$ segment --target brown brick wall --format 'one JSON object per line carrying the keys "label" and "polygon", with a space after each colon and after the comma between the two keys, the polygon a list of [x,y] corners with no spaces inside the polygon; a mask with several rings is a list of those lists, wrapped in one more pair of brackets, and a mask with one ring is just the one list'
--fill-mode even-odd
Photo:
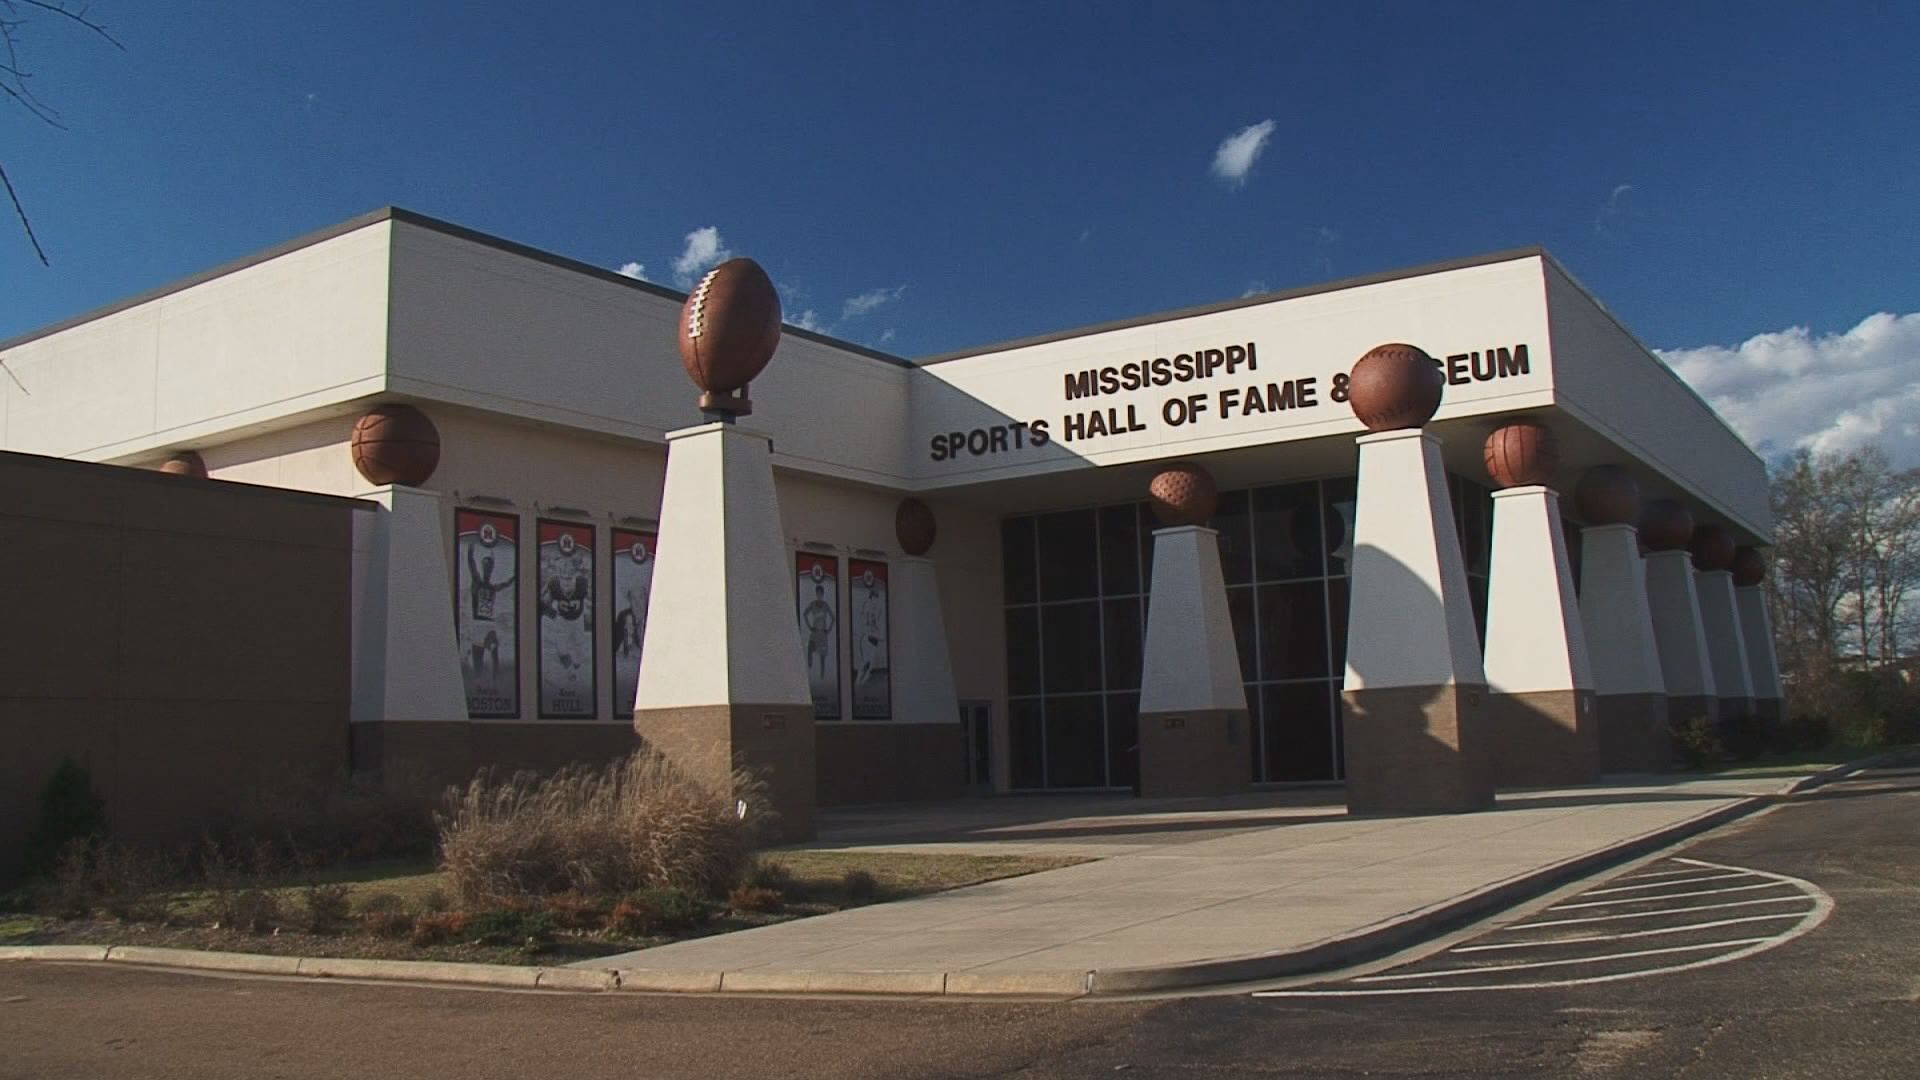
{"label": "brown brick wall", "polygon": [[0,876],[13,870],[34,819],[39,793],[62,756],[71,755],[91,770],[115,835],[148,842],[176,839],[264,786],[339,779],[347,771],[352,518],[361,504],[345,499],[0,452],[0,566],[5,568],[7,614],[0,622],[0,856]]}
{"label": "brown brick wall", "polygon": [[962,725],[951,723],[913,724],[875,723],[824,723],[816,726],[819,805],[826,806],[926,801],[958,797],[963,794],[965,761]]}

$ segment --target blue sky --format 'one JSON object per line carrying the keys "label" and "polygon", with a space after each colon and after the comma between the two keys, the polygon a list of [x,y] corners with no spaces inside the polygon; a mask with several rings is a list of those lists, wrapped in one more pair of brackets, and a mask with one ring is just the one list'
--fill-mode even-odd
{"label": "blue sky", "polygon": [[[632,262],[666,285],[689,249],[754,255],[783,287],[789,318],[907,356],[1525,244],[1542,243],[1649,344],[1708,377],[1741,366],[1716,405],[1830,364],[1875,366],[1877,398],[1914,393],[1912,413],[1852,424],[1910,429],[1920,456],[1920,389],[1897,371],[1920,363],[1920,150],[1919,6],[1667,3],[1095,4],[759,4],[147,3],[93,0],[90,11],[126,45],[124,53],[42,16],[28,24],[21,54],[66,131],[0,107],[0,154],[53,261],[41,268],[13,220],[0,219],[0,340],[390,203],[615,269]],[[1755,408],[1751,441],[1779,450],[1832,432]],[[1224,142],[1252,128],[1226,165],[1214,168]]]}

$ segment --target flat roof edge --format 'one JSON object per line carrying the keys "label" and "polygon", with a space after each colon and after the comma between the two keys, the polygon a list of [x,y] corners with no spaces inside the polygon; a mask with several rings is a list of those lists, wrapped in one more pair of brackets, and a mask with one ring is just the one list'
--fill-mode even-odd
{"label": "flat roof edge", "polygon": [[915,361],[915,366],[925,366],[1118,330],[1194,317],[1263,304],[1487,265],[1538,257],[1551,264],[1553,259],[1541,245],[1531,245],[1501,251],[1380,272],[1184,308],[1128,317],[1103,323],[943,353]]}

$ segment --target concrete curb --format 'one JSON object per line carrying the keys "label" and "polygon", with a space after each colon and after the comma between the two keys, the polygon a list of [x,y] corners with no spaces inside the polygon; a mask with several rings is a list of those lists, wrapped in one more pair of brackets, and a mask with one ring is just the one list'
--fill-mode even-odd
{"label": "concrete curb", "polygon": [[1165,966],[1084,971],[987,972],[631,969],[553,968],[449,962],[299,957],[133,946],[60,945],[0,946],[0,962],[108,962],[149,967],[279,976],[458,985],[561,992],[726,993],[1067,998],[1166,991],[1290,976],[1338,968],[1383,956],[1513,905],[1612,864],[1671,845],[1791,797],[1866,769],[1905,761],[1916,752],[1902,749],[1833,767],[1784,785],[1776,795],[1753,795],[1689,819],[1345,934],[1292,949]]}

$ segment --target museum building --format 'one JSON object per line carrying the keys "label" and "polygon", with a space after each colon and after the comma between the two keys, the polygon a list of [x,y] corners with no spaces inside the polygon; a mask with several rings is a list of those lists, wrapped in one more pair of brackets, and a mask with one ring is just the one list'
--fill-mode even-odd
{"label": "museum building", "polygon": [[[779,582],[684,560],[738,542],[727,510],[669,512],[669,449],[708,429],[676,350],[688,295],[399,209],[385,209],[0,345],[0,444],[4,449],[364,499],[379,508],[355,534],[351,733],[355,766],[457,777],[473,767],[607,758],[632,746],[641,681],[670,679],[667,641],[711,640],[735,658],[720,700],[754,702],[755,657],[789,655],[810,719],[805,749],[765,751],[822,805],[936,798],[971,790],[1131,789],[1170,794],[1349,779],[1355,692],[1453,684],[1529,705],[1598,768],[1659,767],[1665,723],[1691,715],[1777,714],[1780,692],[1757,585],[1771,528],[1764,463],[1704,403],[1541,249],[1508,251],[910,360],[787,326],[730,434],[765,439],[777,512]],[[1362,422],[1358,359],[1386,342],[1417,345],[1439,388],[1437,411],[1406,424]],[[1226,713],[1227,764],[1155,748],[1213,708]],[[1156,476],[1203,484],[1204,520],[1169,519]],[[1434,675],[1385,675],[1433,648],[1451,656]],[[759,736],[731,728],[736,756],[786,728],[769,711]],[[1367,552],[1389,552],[1408,584],[1365,571]],[[1191,610],[1148,631],[1164,590]],[[714,488],[745,485],[724,453],[714,459]],[[1186,699],[1168,688],[1195,671],[1214,683]]]}

